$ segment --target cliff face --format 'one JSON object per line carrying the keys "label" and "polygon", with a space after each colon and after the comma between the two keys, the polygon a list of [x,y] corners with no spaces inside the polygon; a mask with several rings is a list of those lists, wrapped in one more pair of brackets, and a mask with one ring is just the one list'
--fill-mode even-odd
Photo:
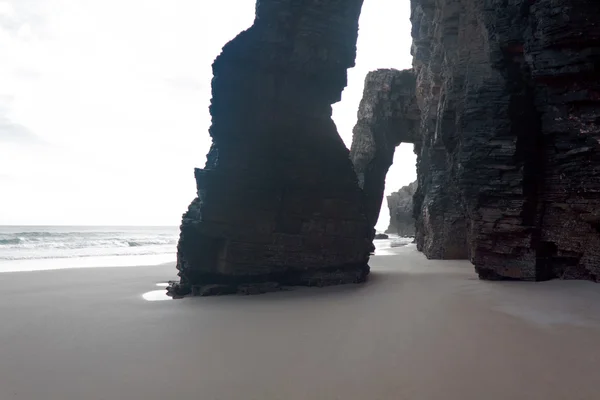
{"label": "cliff face", "polygon": [[600,8],[594,1],[546,0],[412,0],[413,48],[417,100],[421,113],[420,135],[415,147],[418,157],[418,188],[415,198],[418,247],[430,258],[470,257],[481,278],[539,280],[557,277],[600,280],[600,67]]}
{"label": "cliff face", "polygon": [[367,217],[370,224],[373,228],[377,222],[382,204],[385,186],[385,178],[389,168],[392,165],[395,149],[401,142],[413,143],[418,133],[420,114],[415,97],[415,77],[412,70],[399,71],[392,69],[382,69],[369,72],[365,80],[363,95],[358,112],[358,120],[353,130],[353,138],[350,155],[361,187],[365,195],[367,207]]}
{"label": "cliff face", "polygon": [[198,194],[183,217],[178,248],[177,267],[181,281],[170,288],[172,295],[254,292],[280,285],[321,285],[364,281],[369,270],[367,264],[372,246],[372,228],[367,222],[364,198],[346,148],[331,118],[331,105],[339,100],[346,83],[346,70],[354,64],[358,24],[362,0],[324,2],[317,0],[262,0],[257,2],[255,24],[227,44],[213,65],[210,136],[214,139],[205,168],[195,171]]}
{"label": "cliff face", "polygon": [[415,221],[413,213],[413,196],[415,195],[417,188],[417,183],[416,181],[387,196],[387,200],[390,216],[390,224],[385,233],[393,233],[405,237],[411,237],[415,236]]}

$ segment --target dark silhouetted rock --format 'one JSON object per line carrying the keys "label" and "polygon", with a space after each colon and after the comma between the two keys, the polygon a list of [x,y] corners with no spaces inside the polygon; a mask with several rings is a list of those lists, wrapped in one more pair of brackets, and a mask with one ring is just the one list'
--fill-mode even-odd
{"label": "dark silhouetted rock", "polygon": [[596,1],[570,0],[412,0],[413,48],[417,102],[421,111],[421,123],[415,149],[418,156],[418,189],[415,197],[416,235],[417,245],[429,258],[470,258],[481,278],[535,280],[566,278],[600,279],[600,23],[600,9]]}
{"label": "dark silhouetted rock", "polygon": [[367,214],[370,224],[374,227],[377,222],[382,204],[384,193],[386,173],[393,162],[395,148],[402,142],[413,143],[418,132],[420,113],[416,103],[415,92],[415,77],[411,70],[400,71],[392,69],[382,69],[369,72],[365,80],[363,95],[358,112],[358,120],[353,130],[353,139],[351,149],[351,158],[358,177],[359,183],[365,194],[367,207]]}
{"label": "dark silhouetted rock", "polygon": [[389,236],[387,234],[383,233],[376,233],[374,239],[378,240],[389,239]]}
{"label": "dark silhouetted rock", "polygon": [[195,171],[198,196],[183,216],[177,258],[180,280],[168,290],[176,296],[191,294],[256,293],[275,287],[289,285],[329,285],[364,281],[369,271],[368,263],[374,233],[367,219],[364,198],[346,148],[331,118],[332,104],[338,101],[347,82],[346,70],[354,65],[358,24],[362,0],[332,1],[304,0],[262,0],[257,2],[255,24],[225,45],[213,65],[212,98],[210,109],[212,120],[210,132],[213,142],[205,167]]}
{"label": "dark silhouetted rock", "polygon": [[387,200],[390,216],[390,224],[386,232],[389,233],[393,233],[403,237],[415,237],[415,221],[413,213],[413,197],[417,188],[417,183],[416,181],[387,196]]}

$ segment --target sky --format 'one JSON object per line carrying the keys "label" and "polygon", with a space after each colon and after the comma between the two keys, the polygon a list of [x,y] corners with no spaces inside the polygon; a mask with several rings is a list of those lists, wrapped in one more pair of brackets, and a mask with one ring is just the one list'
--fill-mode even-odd
{"label": "sky", "polygon": [[[211,65],[223,45],[252,24],[255,4],[254,0],[221,0],[208,3],[196,0],[76,0],[0,0],[0,225],[179,225],[182,214],[195,195],[194,167],[203,167],[209,147]],[[377,68],[411,68],[409,2],[394,0],[365,0],[360,22],[356,67],[349,71],[349,83],[339,103],[335,104],[333,118],[345,143],[349,148],[366,73]],[[402,144],[396,151],[394,163],[387,177],[386,194],[414,181],[416,159],[411,146]],[[385,229],[389,218],[385,201],[377,229]]]}

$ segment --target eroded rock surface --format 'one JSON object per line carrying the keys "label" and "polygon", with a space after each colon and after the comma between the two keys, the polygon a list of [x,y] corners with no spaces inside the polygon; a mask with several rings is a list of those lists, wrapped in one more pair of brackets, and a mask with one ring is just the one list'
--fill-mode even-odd
{"label": "eroded rock surface", "polygon": [[539,280],[558,277],[600,280],[600,22],[600,8],[595,1],[575,0],[412,0],[413,48],[417,100],[421,113],[420,133],[415,150],[418,156],[418,189],[415,199],[417,221],[416,244],[429,258],[453,258],[469,256],[481,278]]}
{"label": "eroded rock surface", "polygon": [[333,1],[305,0],[262,0],[257,2],[255,23],[228,43],[213,64],[212,97],[210,109],[212,120],[210,132],[213,142],[205,168],[195,171],[198,195],[183,216],[177,259],[180,282],[171,286],[170,293],[176,296],[189,294],[252,293],[270,290],[280,285],[325,285],[364,281],[369,271],[368,263],[374,233],[366,217],[365,202],[346,148],[331,118],[331,105],[338,101],[347,82],[346,69],[354,65],[358,24],[362,0]]}
{"label": "eroded rock surface", "polygon": [[370,223],[373,227],[377,222],[382,204],[384,194],[386,173],[393,162],[395,148],[402,142],[413,143],[418,132],[420,113],[416,103],[415,94],[415,77],[412,70],[379,69],[368,74],[365,80],[363,95],[358,112],[358,120],[353,130],[353,138],[350,155],[361,187],[365,194],[367,205],[367,215]]}
{"label": "eroded rock surface", "polygon": [[403,237],[415,237],[415,222],[413,206],[413,198],[417,188],[417,183],[416,181],[387,196],[387,200],[390,216],[390,223],[386,233],[393,233]]}

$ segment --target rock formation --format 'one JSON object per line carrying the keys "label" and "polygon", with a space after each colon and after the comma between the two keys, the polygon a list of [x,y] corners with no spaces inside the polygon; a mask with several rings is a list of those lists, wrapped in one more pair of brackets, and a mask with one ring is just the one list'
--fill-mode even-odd
{"label": "rock formation", "polygon": [[175,297],[188,294],[253,293],[275,289],[281,285],[322,285],[365,281],[386,175],[399,142],[414,142],[417,155],[418,187],[413,199],[417,246],[428,258],[470,258],[481,278],[539,280],[557,277],[600,280],[600,22],[600,7],[591,0],[412,0],[413,71],[377,70],[367,76],[350,154],[341,140],[331,119],[331,105],[339,100],[346,83],[346,69],[353,66],[361,0],[331,1],[309,0],[259,0],[254,25],[227,44],[213,66],[210,136],[214,139],[205,168],[195,170],[198,195],[182,218],[177,265],[181,279],[169,288]]}
{"label": "rock formation", "polygon": [[259,0],[256,7],[256,18],[253,26],[225,45],[213,65],[210,135],[213,141],[204,169],[195,169],[198,196],[183,216],[177,259],[180,281],[173,284],[168,291],[175,296],[191,294],[252,293],[275,289],[280,285],[324,285],[364,281],[369,271],[368,263],[374,232],[366,217],[364,196],[358,184],[348,152],[331,118],[331,105],[339,100],[347,81],[346,70],[354,65],[359,15],[363,0],[332,1],[306,0]]}
{"label": "rock formation", "polygon": [[600,22],[600,7],[592,0],[412,0],[413,71],[380,70],[370,73],[367,79],[354,133],[351,156],[367,201],[367,214],[370,222],[376,221],[381,203],[386,173],[392,161],[395,146],[402,142],[414,142],[417,156],[418,189],[413,197],[417,247],[429,258],[440,259],[470,258],[481,278],[539,280],[556,278],[600,280]]}
{"label": "rock formation", "polygon": [[421,113],[420,131],[415,150],[418,156],[418,190],[415,196],[418,247],[430,258],[470,257],[482,279],[542,280],[558,277],[600,280],[600,22],[600,6],[592,0],[412,0],[413,48],[417,100]]}
{"label": "rock formation", "polygon": [[395,149],[401,142],[413,143],[418,132],[420,113],[416,103],[415,94],[415,76],[411,70],[400,71],[392,69],[381,69],[368,73],[365,80],[363,96],[358,111],[358,120],[353,130],[353,138],[350,155],[361,187],[365,194],[367,205],[367,216],[371,226],[376,226],[383,200],[386,174],[393,161]]}
{"label": "rock formation", "polygon": [[417,183],[416,181],[387,196],[387,200],[390,216],[390,224],[385,233],[393,233],[403,237],[415,237],[415,222],[413,206],[413,197],[417,189]]}

